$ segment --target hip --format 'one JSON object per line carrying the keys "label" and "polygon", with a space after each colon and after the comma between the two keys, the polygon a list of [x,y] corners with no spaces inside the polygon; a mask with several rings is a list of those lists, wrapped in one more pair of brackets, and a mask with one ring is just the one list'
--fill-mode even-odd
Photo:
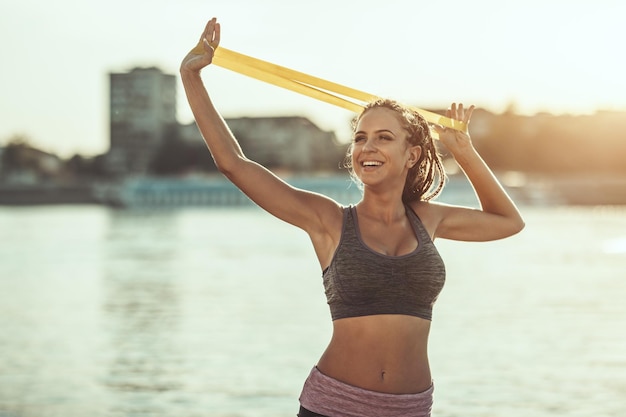
{"label": "hip", "polygon": [[350,385],[324,374],[314,367],[305,383],[300,398],[301,407],[299,417],[332,417],[336,416],[349,417],[378,417],[383,415],[389,417],[430,417],[432,408],[434,387],[432,382],[426,391],[410,394],[394,394],[372,391]]}

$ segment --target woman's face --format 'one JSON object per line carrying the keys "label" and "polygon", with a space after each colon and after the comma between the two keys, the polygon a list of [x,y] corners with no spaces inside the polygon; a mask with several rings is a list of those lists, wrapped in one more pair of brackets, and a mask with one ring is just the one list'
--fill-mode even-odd
{"label": "woman's face", "polygon": [[408,133],[402,126],[396,114],[393,110],[381,107],[368,110],[359,120],[353,136],[352,151],[352,166],[355,174],[364,185],[373,185],[383,182],[396,182],[403,187],[407,172],[417,161],[421,150],[420,146],[411,146],[406,139]]}

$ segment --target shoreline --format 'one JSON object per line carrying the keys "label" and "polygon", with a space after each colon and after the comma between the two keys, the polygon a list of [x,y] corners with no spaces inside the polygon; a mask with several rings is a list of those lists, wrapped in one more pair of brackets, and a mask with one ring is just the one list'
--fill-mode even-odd
{"label": "shoreline", "polygon": [[[137,177],[116,181],[101,181],[69,183],[0,184],[0,206],[19,206],[73,204],[100,204],[117,207],[219,206],[236,206],[252,204],[235,186],[220,176],[204,177]],[[590,175],[561,177],[531,176],[516,183],[503,184],[518,204],[553,206],[560,205],[626,205],[626,177]],[[360,195],[358,187],[346,175],[294,175],[285,177],[287,182],[294,186],[327,195],[343,203],[357,202]],[[475,202],[473,191],[465,178],[459,175],[451,175],[444,189],[441,200],[453,200],[463,204]]]}

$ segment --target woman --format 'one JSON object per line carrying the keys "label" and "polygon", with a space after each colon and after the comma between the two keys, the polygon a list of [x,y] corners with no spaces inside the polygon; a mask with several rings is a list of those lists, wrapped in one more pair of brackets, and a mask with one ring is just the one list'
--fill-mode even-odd
{"label": "woman", "polygon": [[[181,63],[181,77],[194,116],[218,169],[258,205],[275,216],[304,230],[310,237],[323,272],[324,285],[333,320],[333,333],[330,343],[306,381],[300,399],[300,416],[430,416],[433,388],[427,353],[427,345],[433,304],[443,285],[445,274],[443,263],[432,242],[436,238],[473,241],[495,240],[513,235],[525,226],[516,207],[473,147],[468,133],[436,127],[439,136],[472,184],[481,204],[481,210],[434,203],[429,200],[438,194],[443,184],[443,169],[427,123],[419,114],[387,99],[372,103],[355,119],[353,140],[349,154],[351,174],[362,183],[363,197],[356,206],[345,207],[324,196],[291,187],[262,166],[246,158],[238,143],[213,105],[200,77],[200,70],[210,64],[220,40],[220,27],[215,18],[208,22],[201,38],[203,53],[193,49]],[[473,109],[453,104],[446,116],[469,123]]]}

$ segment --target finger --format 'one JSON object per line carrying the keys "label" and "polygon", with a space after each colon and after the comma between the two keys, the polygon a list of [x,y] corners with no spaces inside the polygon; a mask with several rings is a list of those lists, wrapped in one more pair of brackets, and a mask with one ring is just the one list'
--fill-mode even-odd
{"label": "finger", "polygon": [[450,107],[450,113],[449,117],[452,118],[457,119],[457,108],[456,103],[452,103]]}
{"label": "finger", "polygon": [[457,118],[459,120],[463,120],[464,116],[464,107],[462,103],[459,103],[458,107]]}
{"label": "finger", "polygon": [[215,23],[215,18],[213,18],[208,21],[202,34],[200,40],[201,41],[204,39],[210,39],[210,37],[214,29],[213,30]]}
{"label": "finger", "polygon": [[210,21],[208,26],[208,30],[206,38],[211,47],[213,47],[213,43],[215,34],[216,18],[214,16]]}
{"label": "finger", "polygon": [[475,108],[474,104],[473,106],[472,104],[465,114],[463,120],[465,124],[469,124],[472,114]]}
{"label": "finger", "polygon": [[[213,50],[216,48],[219,42],[219,24],[214,16],[207,24],[204,32],[202,37],[203,41],[205,40]],[[216,35],[218,40],[216,42]]]}
{"label": "finger", "polygon": [[213,40],[212,46],[213,45],[216,49],[218,45],[219,47],[221,32],[221,26],[219,23],[215,23],[214,30],[215,28]]}
{"label": "finger", "polygon": [[202,34],[196,46],[192,49],[191,53],[193,54],[202,55],[206,52],[214,48],[207,48],[207,42],[211,39],[213,28],[215,24],[215,17],[214,19],[209,20],[206,25]]}

